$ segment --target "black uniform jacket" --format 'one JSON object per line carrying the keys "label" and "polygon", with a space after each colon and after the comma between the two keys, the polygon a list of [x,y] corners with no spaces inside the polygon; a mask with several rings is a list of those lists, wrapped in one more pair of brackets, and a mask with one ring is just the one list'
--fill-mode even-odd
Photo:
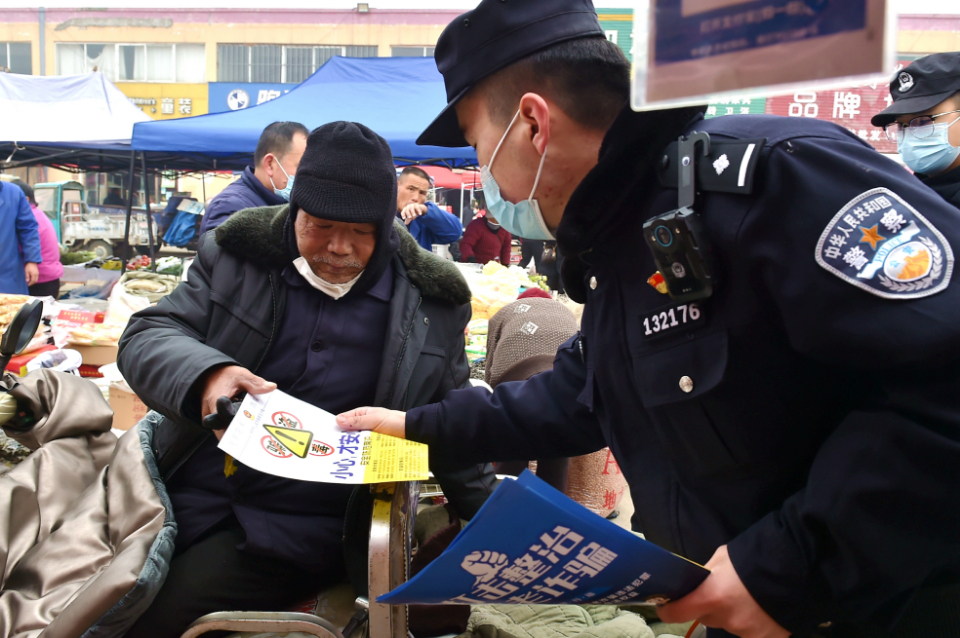
{"label": "black uniform jacket", "polygon": [[[727,116],[704,121],[689,110],[639,114],[625,110],[605,137],[598,164],[573,193],[558,231],[566,289],[586,302],[581,335],[561,348],[553,369],[527,381],[500,385],[492,396],[470,390],[452,392],[442,403],[407,412],[407,436],[431,444],[433,453],[478,461],[572,456],[610,445],[628,480],[636,510],[632,525],[654,542],[701,563],[726,543],[736,570],[756,601],[784,627],[801,636],[828,622],[892,626],[918,587],[957,580],[960,564],[960,282],[953,281],[953,249],[960,247],[960,212],[903,169],[838,126],[814,120],[765,116]],[[643,221],[677,207],[677,190],[660,185],[658,169],[676,170],[675,160],[662,161],[667,144],[694,130],[708,132],[716,144],[700,175],[734,192],[700,191],[695,205],[718,260],[719,283],[712,298],[696,304],[678,304],[645,282],[657,270],[641,234]],[[926,277],[909,282],[904,260],[873,263],[890,238]],[[742,161],[750,144],[757,165]],[[872,268],[873,279],[856,277]]]}
{"label": "black uniform jacket", "polygon": [[960,167],[954,169],[938,175],[930,177],[922,176],[922,181],[941,195],[946,200],[958,208],[960,208]]}

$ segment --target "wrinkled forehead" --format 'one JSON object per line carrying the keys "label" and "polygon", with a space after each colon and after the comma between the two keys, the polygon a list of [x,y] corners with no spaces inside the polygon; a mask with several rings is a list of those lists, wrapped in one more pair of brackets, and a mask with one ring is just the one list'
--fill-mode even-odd
{"label": "wrinkled forehead", "polygon": [[345,222],[328,219],[308,211],[304,208],[300,208],[300,211],[306,214],[298,216],[298,221],[302,220],[304,223],[333,230],[342,230],[346,231],[355,230],[365,232],[375,232],[378,226],[373,223],[365,223]]}
{"label": "wrinkled forehead", "polygon": [[413,186],[423,191],[427,191],[430,189],[430,185],[429,181],[419,176],[412,174],[409,174],[402,176],[399,183],[401,187]]}

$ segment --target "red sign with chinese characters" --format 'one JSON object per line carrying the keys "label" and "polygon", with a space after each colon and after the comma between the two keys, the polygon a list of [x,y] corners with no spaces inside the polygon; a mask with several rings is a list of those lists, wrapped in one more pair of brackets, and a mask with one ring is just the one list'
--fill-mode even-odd
{"label": "red sign with chinese characters", "polygon": [[[888,83],[883,83],[832,90],[810,91],[797,92],[791,95],[768,98],[766,102],[766,114],[795,117],[808,117],[830,121],[842,126],[869,143],[880,153],[897,153],[897,144],[888,141],[882,129],[873,126],[870,122],[872,117],[892,104]],[[903,61],[897,66],[897,71],[907,65],[910,61]]]}

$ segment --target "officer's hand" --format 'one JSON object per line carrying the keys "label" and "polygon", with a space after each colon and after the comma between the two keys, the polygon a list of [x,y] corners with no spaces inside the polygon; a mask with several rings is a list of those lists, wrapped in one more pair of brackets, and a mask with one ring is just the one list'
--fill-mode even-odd
{"label": "officer's hand", "polygon": [[32,286],[36,284],[39,276],[38,265],[32,262],[27,262],[24,267],[25,275],[27,286]]}
{"label": "officer's hand", "polygon": [[427,213],[427,206],[422,204],[412,203],[404,207],[400,214],[402,219],[407,226],[415,219]]}
{"label": "officer's hand", "polygon": [[[218,413],[217,400],[224,396],[230,399],[239,398],[240,393],[263,394],[273,391],[277,388],[276,384],[265,380],[255,375],[247,369],[240,366],[226,366],[214,370],[207,376],[202,397],[202,403],[201,414],[202,418]],[[228,423],[223,423],[224,427],[213,431],[219,440],[222,437]]]}
{"label": "officer's hand", "polygon": [[666,623],[681,623],[698,620],[707,627],[723,629],[741,638],[788,638],[791,633],[777,624],[757,603],[743,584],[730,560],[725,544],[717,550],[706,566],[712,572],[698,588],[680,600],[657,607],[659,618]]}
{"label": "officer's hand", "polygon": [[370,430],[380,433],[405,439],[405,412],[390,410],[382,408],[364,407],[340,414],[336,418],[338,426],[345,430]]}

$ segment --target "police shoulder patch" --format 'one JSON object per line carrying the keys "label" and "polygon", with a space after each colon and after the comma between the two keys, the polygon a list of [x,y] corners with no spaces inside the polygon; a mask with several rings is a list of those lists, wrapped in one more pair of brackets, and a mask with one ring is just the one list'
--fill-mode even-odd
{"label": "police shoulder patch", "polygon": [[843,207],[832,219],[820,237],[816,249],[816,260],[819,265],[843,280],[877,296],[890,299],[911,299],[933,295],[945,289],[949,283],[954,265],[954,255],[945,237],[928,220],[909,204],[889,189],[878,188],[860,194]]}

